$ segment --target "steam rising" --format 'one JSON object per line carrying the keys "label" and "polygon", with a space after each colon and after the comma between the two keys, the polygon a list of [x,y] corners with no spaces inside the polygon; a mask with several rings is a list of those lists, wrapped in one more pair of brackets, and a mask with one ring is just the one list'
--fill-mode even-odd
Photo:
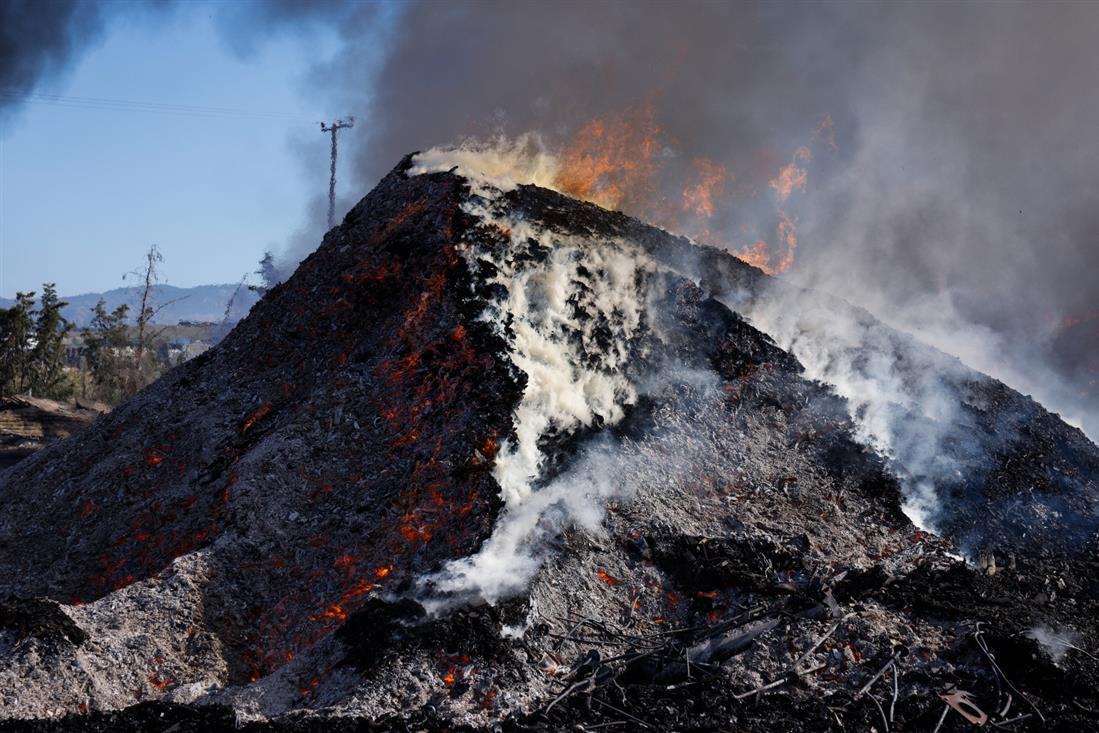
{"label": "steam rising", "polygon": [[1067,655],[1069,651],[1074,650],[1095,659],[1096,657],[1078,646],[1080,642],[1080,635],[1074,631],[1067,629],[1055,630],[1045,625],[1039,625],[1025,632],[1025,636],[1038,642],[1045,650],[1055,663],[1060,663]]}
{"label": "steam rising", "polygon": [[506,233],[507,244],[498,251],[467,250],[471,266],[505,293],[483,316],[507,342],[512,363],[525,376],[526,385],[515,415],[515,439],[502,441],[493,471],[505,502],[504,512],[478,554],[451,563],[439,576],[430,580],[435,591],[474,595],[492,602],[524,587],[542,563],[544,543],[572,524],[594,531],[601,523],[607,499],[615,492],[609,471],[579,468],[545,485],[538,485],[544,474],[543,441],[572,435],[579,429],[614,425],[624,417],[623,408],[637,401],[637,389],[627,376],[632,341],[646,325],[646,282],[657,266],[639,247],[626,241],[591,241],[547,231],[531,223],[499,214],[494,200],[512,184],[511,178],[493,179],[489,172],[511,173],[513,168],[497,166],[515,151],[506,146],[501,150],[479,154],[469,149],[431,151],[413,160],[413,173],[457,168],[473,178],[475,192],[463,207],[491,229]]}
{"label": "steam rising", "polygon": [[[754,325],[799,359],[806,370],[806,377],[829,384],[846,402],[857,429],[856,437],[892,461],[907,494],[903,509],[916,526],[935,531],[935,516],[942,508],[936,484],[952,482],[967,468],[966,459],[980,455],[969,416],[963,410],[957,384],[970,377],[959,361],[937,353],[888,328],[865,313],[837,299],[775,284],[761,297],[737,304]],[[735,305],[735,295],[725,298]]]}
{"label": "steam rising", "polygon": [[436,147],[419,154],[414,159],[410,174],[417,175],[454,169],[477,187],[477,193],[491,198],[496,192],[513,190],[518,184],[531,184],[553,189],[560,169],[558,157],[547,149],[541,137],[535,134],[525,134],[513,140],[502,136],[484,143],[472,140],[456,147]]}

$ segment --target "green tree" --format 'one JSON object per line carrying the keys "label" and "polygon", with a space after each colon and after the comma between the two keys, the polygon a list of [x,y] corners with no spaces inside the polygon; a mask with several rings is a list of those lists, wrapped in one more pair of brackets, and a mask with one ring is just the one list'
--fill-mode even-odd
{"label": "green tree", "polygon": [[61,314],[61,309],[67,305],[57,296],[55,283],[43,284],[43,292],[34,315],[33,344],[30,353],[29,388],[34,394],[59,399],[71,396],[72,386],[65,372],[64,338],[74,328]]}
{"label": "green tree", "polygon": [[93,316],[90,326],[83,330],[84,354],[93,382],[93,392],[96,397],[112,404],[116,403],[125,396],[128,390],[130,359],[129,355],[130,347],[127,321],[129,306],[124,303],[108,313],[105,303],[102,299],[92,308]]}
{"label": "green tree", "polygon": [[0,310],[0,391],[4,394],[20,394],[28,387],[33,341],[33,318],[34,292],[17,292],[16,303],[12,308]]}

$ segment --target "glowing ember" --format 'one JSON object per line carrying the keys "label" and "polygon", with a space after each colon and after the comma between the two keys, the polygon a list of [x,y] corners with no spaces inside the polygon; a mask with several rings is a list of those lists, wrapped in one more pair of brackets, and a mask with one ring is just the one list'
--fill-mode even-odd
{"label": "glowing ember", "polygon": [[350,589],[343,595],[342,600],[346,601],[365,594],[375,589],[378,586],[372,582],[364,580],[360,580]]}
{"label": "glowing ember", "polygon": [[618,584],[619,580],[608,574],[604,570],[600,569],[596,573],[600,580],[609,585],[614,586]]}
{"label": "glowing ember", "polygon": [[163,690],[169,686],[174,680],[169,676],[162,676],[160,672],[154,672],[149,678],[150,684],[157,689]]}
{"label": "glowing ember", "polygon": [[272,406],[271,402],[266,402],[247,416],[241,428],[241,433],[245,434],[253,427],[255,423],[263,418],[271,412]]}
{"label": "glowing ember", "polygon": [[313,621],[319,621],[327,619],[337,619],[341,621],[346,620],[348,615],[339,604],[334,604],[325,609],[323,613],[315,615],[311,617]]}

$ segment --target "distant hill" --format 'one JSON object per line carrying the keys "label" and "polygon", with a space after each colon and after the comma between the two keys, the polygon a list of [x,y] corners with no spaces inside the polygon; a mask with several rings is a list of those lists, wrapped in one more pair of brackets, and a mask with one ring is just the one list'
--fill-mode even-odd
{"label": "distant hill", "polygon": [[[214,284],[184,288],[168,285],[157,285],[154,305],[167,304],[157,315],[156,322],[163,324],[174,324],[184,321],[220,322],[225,316],[225,309],[231,297],[237,291],[230,317],[231,321],[241,320],[258,300],[259,296],[245,287],[238,288],[238,284]],[[92,316],[92,309],[101,298],[109,311],[124,303],[131,305],[131,313],[135,312],[140,301],[141,289],[134,287],[123,287],[100,293],[89,293],[62,297],[69,304],[62,310],[63,316],[80,328],[88,325]],[[0,297],[0,307],[7,308],[14,306],[14,300]]]}

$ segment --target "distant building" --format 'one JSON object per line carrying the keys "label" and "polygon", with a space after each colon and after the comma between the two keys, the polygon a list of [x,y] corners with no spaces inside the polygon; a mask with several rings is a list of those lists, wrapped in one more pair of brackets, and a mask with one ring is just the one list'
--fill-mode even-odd
{"label": "distant building", "polygon": [[82,366],[84,347],[85,346],[83,336],[78,332],[74,332],[65,336],[62,343],[65,361],[66,366],[78,369]]}
{"label": "distant building", "polygon": [[209,343],[202,341],[191,341],[187,339],[176,339],[161,346],[160,357],[167,363],[173,365],[181,364],[202,354],[212,347]]}

